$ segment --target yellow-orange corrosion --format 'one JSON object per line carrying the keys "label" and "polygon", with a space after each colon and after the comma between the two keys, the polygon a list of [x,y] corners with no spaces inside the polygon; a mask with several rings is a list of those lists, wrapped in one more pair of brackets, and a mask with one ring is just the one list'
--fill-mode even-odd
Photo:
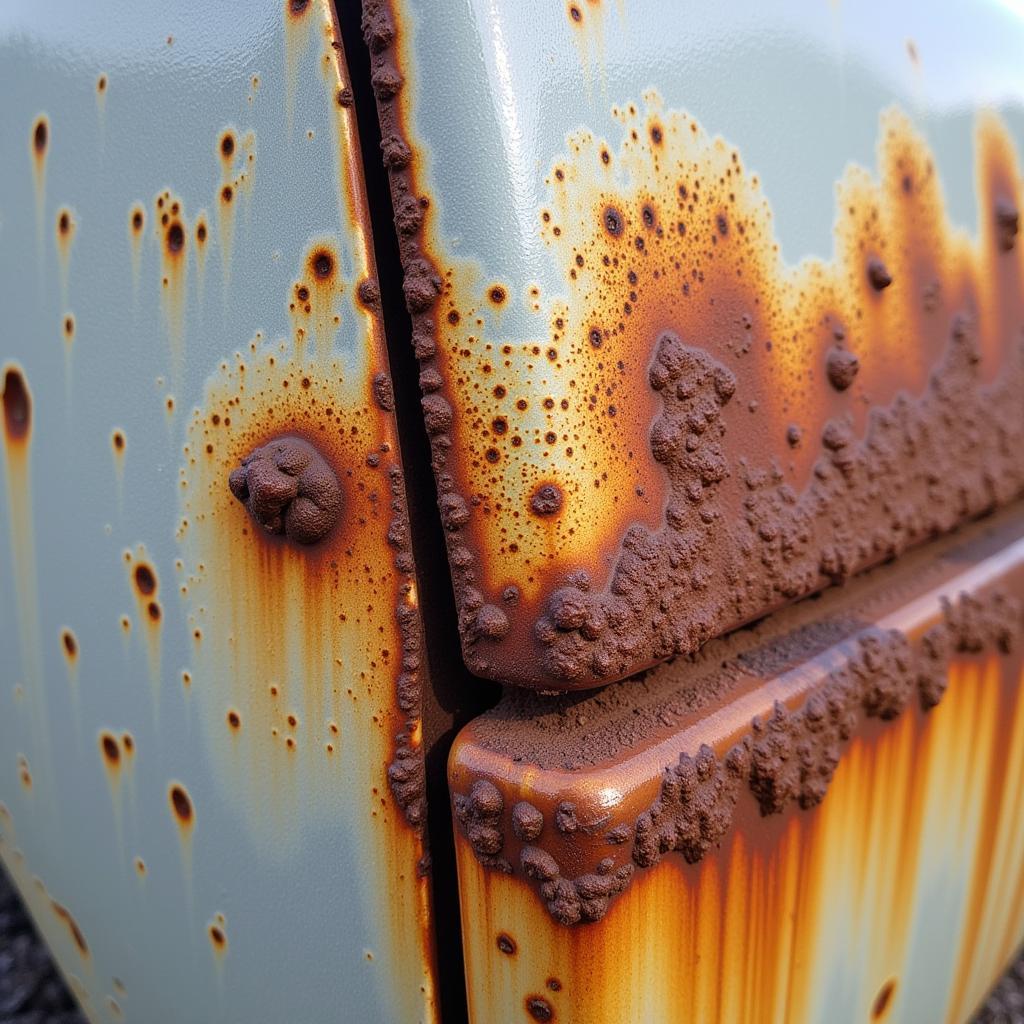
{"label": "yellow-orange corrosion", "polygon": [[[826,421],[848,413],[856,435],[863,437],[871,408],[890,404],[901,391],[920,396],[949,342],[947,325],[959,310],[976,310],[983,380],[991,381],[1008,358],[1023,317],[1024,249],[1011,230],[1021,205],[1020,174],[1009,133],[995,114],[980,115],[976,128],[979,228],[975,238],[951,225],[946,214],[933,156],[924,140],[897,109],[882,114],[878,177],[850,166],[839,183],[834,258],[785,265],[778,248],[768,201],[738,151],[650,92],[641,103],[612,110],[622,128],[611,142],[584,130],[569,137],[566,154],[551,167],[539,229],[564,280],[564,294],[521,303],[527,329],[511,340],[495,319],[494,287],[471,265],[447,260],[428,210],[425,248],[438,263],[444,285],[432,316],[445,395],[454,411],[446,473],[469,508],[468,521],[452,539],[453,551],[471,552],[475,583],[486,603],[500,606],[511,621],[504,647],[530,651],[532,629],[550,592],[576,570],[585,569],[595,590],[606,586],[630,526],[662,527],[670,487],[666,472],[652,459],[650,435],[660,405],[647,374],[659,337],[666,331],[708,352],[738,376],[742,398],[725,411],[730,448],[758,468],[776,462],[797,495],[808,485]],[[828,360],[851,351],[860,362],[852,386]],[[534,498],[544,486],[558,488],[557,509]],[[518,587],[519,601],[502,605],[509,586]]]}

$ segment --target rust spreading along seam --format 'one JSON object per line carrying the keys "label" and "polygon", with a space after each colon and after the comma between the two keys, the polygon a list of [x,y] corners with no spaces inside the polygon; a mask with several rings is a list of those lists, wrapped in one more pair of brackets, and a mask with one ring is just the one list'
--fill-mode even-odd
{"label": "rust spreading along seam", "polygon": [[[602,821],[605,843],[614,848],[630,843],[628,860],[616,866],[616,857],[601,858],[595,869],[571,878],[564,875],[562,866],[540,839],[546,828],[566,837],[592,832],[594,827],[579,821],[575,804],[564,800],[546,814],[531,802],[521,799],[509,810],[500,789],[490,779],[476,778],[464,793],[453,793],[456,820],[481,865],[531,880],[553,919],[564,926],[600,920],[640,869],[653,868],[666,853],[679,853],[691,865],[719,844],[732,825],[742,788],[748,786],[764,816],[781,813],[793,804],[808,810],[822,802],[846,744],[866,717],[892,722],[917,698],[924,712],[938,705],[946,689],[949,663],[954,657],[1011,652],[1024,625],[1020,600],[998,588],[978,596],[962,592],[954,603],[942,598],[942,617],[914,644],[899,630],[866,626],[832,649],[842,656],[798,709],[776,702],[770,716],[754,718],[747,733],[721,757],[705,744],[664,768],[658,797],[631,822]],[[520,849],[516,865],[503,855],[511,838]],[[723,674],[744,672],[738,659],[723,666]]]}
{"label": "rust spreading along seam", "polygon": [[[430,197],[417,181],[418,163],[403,104],[399,28],[390,0],[368,0],[363,19],[392,190],[409,309],[467,665],[479,674],[546,690],[579,689],[623,677],[677,654],[693,652],[712,638],[1011,500],[1024,490],[1024,460],[1014,439],[1024,432],[1024,326],[1016,160],[1009,135],[993,114],[978,121],[978,159],[982,222],[976,247],[948,224],[931,153],[900,113],[883,115],[883,183],[854,168],[842,180],[835,263],[783,268],[760,188],[731,148],[682,114],[661,111],[657,98],[615,112],[627,130],[617,154],[584,131],[569,139],[573,154],[547,178],[553,206],[542,211],[541,234],[567,266],[572,302],[553,321],[548,360],[568,359],[587,401],[545,400],[549,422],[598,417],[590,435],[602,449],[608,497],[587,499],[594,545],[571,566],[558,561],[567,535],[541,545],[551,564],[534,567],[533,597],[515,581],[495,579],[523,558],[515,544],[497,549],[490,534],[583,522],[582,497],[550,477],[579,478],[578,453],[554,447],[544,474],[529,465],[515,410],[491,420],[489,398],[473,409],[462,383],[473,376],[474,311],[461,307],[452,268],[437,266],[427,238]],[[610,176],[587,192],[585,156],[612,168],[619,162],[648,176],[627,189]],[[519,457],[536,478],[513,494],[502,467]],[[610,578],[594,580],[594,549],[609,557]],[[540,399],[541,372],[531,366],[528,399]],[[506,302],[505,288],[492,286],[491,304]],[[497,479],[492,491],[466,483]],[[558,444],[557,430],[536,439]]]}

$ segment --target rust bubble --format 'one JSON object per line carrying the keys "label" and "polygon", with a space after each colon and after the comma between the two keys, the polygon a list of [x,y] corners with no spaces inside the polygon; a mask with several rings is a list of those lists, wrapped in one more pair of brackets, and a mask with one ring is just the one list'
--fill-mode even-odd
{"label": "rust bubble", "polygon": [[502,954],[513,955],[517,952],[517,945],[514,939],[506,933],[502,932],[497,937],[497,947]]}
{"label": "rust bubble", "polygon": [[312,545],[322,540],[332,531],[340,516],[343,503],[342,490],[336,474],[322,454],[310,443],[301,438],[284,435],[251,452],[231,474],[228,482],[233,495],[244,504],[250,515],[267,533],[284,536],[300,545]]}
{"label": "rust bubble", "polygon": [[332,276],[334,269],[334,259],[331,253],[325,249],[320,248],[314,251],[310,257],[310,266],[315,277],[321,280],[326,280]]}
{"label": "rust bubble", "polygon": [[32,137],[34,150],[38,156],[42,157],[46,151],[48,143],[49,132],[48,121],[45,115],[41,115],[36,121],[33,126]]}
{"label": "rust bubble", "polygon": [[234,153],[236,144],[234,134],[230,131],[226,131],[222,136],[220,142],[220,152],[225,159],[230,159]]}
{"label": "rust bubble", "polygon": [[309,5],[309,0],[286,0],[288,13],[295,17],[299,17],[305,14]]}
{"label": "rust bubble", "polygon": [[838,391],[845,391],[851,386],[859,371],[859,360],[854,353],[844,349],[832,348],[829,352],[826,359],[826,370],[829,382]]}
{"label": "rust bubble", "polygon": [[561,510],[563,503],[563,494],[556,484],[546,483],[539,486],[532,495],[530,504],[532,509],[537,515],[548,516],[556,514]]}
{"label": "rust bubble", "polygon": [[152,599],[147,606],[147,613],[151,621],[155,623],[159,622],[162,617],[162,609],[158,601]]}
{"label": "rust bubble", "polygon": [[241,727],[241,719],[239,713],[234,709],[229,709],[226,717],[229,727],[234,731],[238,731]]}
{"label": "rust bubble", "polygon": [[892,282],[892,278],[884,263],[876,257],[869,260],[867,267],[867,276],[870,284],[875,290],[880,292],[887,288]]}
{"label": "rust bubble", "polygon": [[207,227],[204,221],[200,220],[196,226],[196,240],[199,245],[204,244],[207,238]]}
{"label": "rust bubble", "polygon": [[492,303],[496,305],[500,305],[504,303],[507,296],[504,287],[497,285],[493,285],[489,291],[489,297]]}
{"label": "rust bubble", "polygon": [[179,783],[173,783],[170,787],[168,792],[170,805],[175,816],[183,826],[191,826],[194,820],[194,811],[192,801],[184,786]]}
{"label": "rust bubble", "polygon": [[624,221],[621,212],[613,206],[608,205],[603,211],[602,220],[603,225],[606,232],[613,237],[617,237],[621,236],[624,230]]}
{"label": "rust bubble", "polygon": [[569,15],[572,21],[578,24],[582,22],[582,11],[578,5],[574,3],[569,5],[568,10]]}
{"label": "rust bubble", "polygon": [[8,439],[15,442],[23,441],[29,434],[31,427],[31,398],[24,375],[17,367],[8,367],[5,373],[2,397],[5,428]]}
{"label": "rust bubble", "polygon": [[144,210],[139,206],[137,206],[132,209],[130,217],[130,222],[133,233],[140,234],[144,228],[145,220]]}
{"label": "rust bubble", "polygon": [[234,193],[231,185],[225,185],[221,191],[221,198],[223,202],[228,203],[232,201]]}
{"label": "rust bubble", "polygon": [[554,977],[549,977],[546,982],[548,989],[554,992],[559,992],[562,988],[562,984],[558,978]]}
{"label": "rust bubble", "polygon": [[70,212],[66,209],[60,209],[58,216],[58,231],[61,236],[65,236],[70,232],[71,226],[71,219]]}
{"label": "rust bubble", "polygon": [[151,566],[146,563],[140,563],[136,567],[134,571],[134,579],[136,587],[140,594],[144,596],[150,596],[156,593],[157,586],[157,582],[155,574]]}
{"label": "rust bubble", "polygon": [[102,732],[99,739],[101,752],[105,760],[110,767],[115,768],[119,766],[121,755],[120,747],[115,737],[110,732]]}
{"label": "rust bubble", "polygon": [[119,454],[124,453],[126,446],[126,440],[124,432],[119,429],[115,429],[112,434],[111,438],[112,446],[115,452]]}
{"label": "rust bubble", "polygon": [[549,1022],[555,1019],[553,1007],[547,999],[541,996],[533,995],[526,998],[526,1009],[532,1019],[539,1022]]}

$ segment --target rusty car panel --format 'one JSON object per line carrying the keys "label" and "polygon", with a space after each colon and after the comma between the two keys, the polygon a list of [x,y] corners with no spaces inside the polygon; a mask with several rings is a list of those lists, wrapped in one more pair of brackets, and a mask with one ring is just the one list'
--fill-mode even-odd
{"label": "rusty car panel", "polygon": [[333,6],[325,0],[205,5],[184,1],[166,6],[15,3],[0,13],[0,145],[5,156],[0,199],[0,294],[5,309],[0,364],[4,421],[0,569],[0,855],[91,1021],[332,1020],[356,1004],[365,1020],[437,1020],[420,726],[421,630],[402,469],[351,90]]}
{"label": "rusty car panel", "polygon": [[[742,3],[723,20],[715,8],[670,12],[603,0],[519,6],[515,14],[481,0],[449,13],[417,0],[370,0],[364,16],[423,394],[467,664],[476,674],[544,690],[579,689],[617,679],[673,656],[1014,498],[1024,486],[1024,467],[1010,438],[1020,431],[1023,247],[1018,243],[1021,197],[1021,21],[1000,3],[972,3],[970,15],[918,6],[800,4],[786,15]],[[944,58],[953,34],[959,39],[952,68]]]}
{"label": "rusty car panel", "polygon": [[821,1020],[962,1021],[970,1015],[1024,938],[1024,846],[1019,795],[1024,764],[1021,640],[1024,623],[1024,520],[1019,506],[926,553],[914,552],[809,606],[805,603],[709,646],[695,661],[678,661],[592,695],[568,695],[552,703],[514,694],[462,732],[453,750],[449,772],[459,832],[458,854],[471,1019],[612,1022],[624,1020],[777,1021]]}

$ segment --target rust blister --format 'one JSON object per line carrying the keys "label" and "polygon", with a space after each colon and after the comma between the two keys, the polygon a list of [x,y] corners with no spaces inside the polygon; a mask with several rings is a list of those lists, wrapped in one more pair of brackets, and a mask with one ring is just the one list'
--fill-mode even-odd
{"label": "rust blister", "polygon": [[[839,183],[834,258],[788,266],[782,260],[767,200],[738,150],[650,92],[642,102],[612,109],[621,129],[613,142],[579,130],[549,171],[538,227],[566,284],[563,296],[519,298],[466,263],[447,258],[418,168],[402,71],[408,59],[389,3],[377,0],[363,10],[416,346],[467,665],[478,674],[545,690],[585,688],[628,675],[674,655],[692,653],[707,640],[1014,498],[1024,486],[1024,467],[1008,439],[1023,429],[1020,396],[1024,388],[1022,264],[1017,237],[1020,175],[1010,135],[996,114],[980,115],[976,129],[979,228],[973,239],[949,224],[933,156],[906,116],[894,109],[882,114],[878,179],[852,166]],[[519,301],[533,340],[508,342],[495,319]]]}

